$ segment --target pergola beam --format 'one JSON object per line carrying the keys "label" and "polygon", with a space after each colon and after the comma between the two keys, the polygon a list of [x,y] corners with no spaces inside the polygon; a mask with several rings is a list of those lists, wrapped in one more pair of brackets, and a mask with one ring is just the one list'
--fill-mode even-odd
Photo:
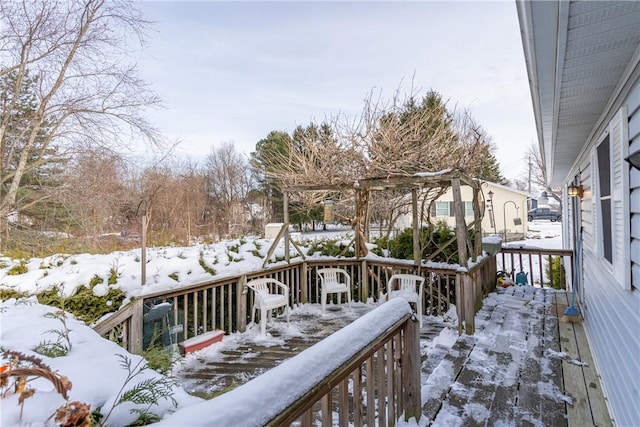
{"label": "pergola beam", "polygon": [[[345,192],[350,191],[355,192],[356,214],[360,213],[361,205],[365,198],[362,194],[372,191],[382,191],[394,189],[405,189],[410,190],[412,195],[413,233],[413,243],[414,261],[416,265],[420,265],[421,257],[419,242],[418,191],[423,188],[452,188],[456,223],[459,259],[460,265],[467,266],[470,256],[473,260],[479,254],[481,243],[479,220],[481,214],[478,199],[480,187],[478,182],[458,171],[446,170],[438,172],[418,173],[412,175],[401,175],[381,177],[362,178],[352,183],[297,185],[288,186],[283,188],[284,202],[284,226],[270,251],[274,249],[280,238],[284,238],[286,262],[289,262],[290,237],[289,232],[289,208],[288,193],[312,191],[319,192]],[[464,216],[465,212],[461,199],[460,185],[470,186],[473,190],[474,226],[477,235],[474,242],[468,241],[468,230]],[[360,227],[364,219],[360,218],[356,223],[355,237],[351,243],[355,243],[355,255],[359,259],[361,247],[363,245]],[[300,254],[300,249],[294,245]],[[267,257],[265,264],[269,261]]]}

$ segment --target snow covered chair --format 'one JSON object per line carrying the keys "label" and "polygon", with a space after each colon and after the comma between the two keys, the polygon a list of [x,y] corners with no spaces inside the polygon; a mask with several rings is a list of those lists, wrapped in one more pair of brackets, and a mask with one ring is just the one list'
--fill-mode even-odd
{"label": "snow covered chair", "polygon": [[252,312],[251,322],[254,323],[256,310],[260,310],[260,318],[261,334],[265,336],[266,330],[266,326],[268,319],[270,319],[272,310],[284,307],[287,317],[287,323],[289,323],[290,316],[289,299],[289,288],[281,282],[272,278],[261,278],[252,280],[247,283],[247,287],[253,290],[254,294],[254,300]]}
{"label": "snow covered chair", "polygon": [[387,300],[398,297],[403,298],[409,302],[415,304],[420,326],[422,328],[423,304],[423,290],[425,278],[421,276],[410,274],[394,274],[389,278],[387,290]]}
{"label": "snow covered chair", "polygon": [[338,294],[338,303],[341,303],[341,297],[342,293],[346,293],[348,302],[349,310],[351,310],[351,280],[350,276],[346,270],[339,268],[321,268],[317,270],[317,275],[320,281],[322,314],[325,315],[326,305],[330,294]]}

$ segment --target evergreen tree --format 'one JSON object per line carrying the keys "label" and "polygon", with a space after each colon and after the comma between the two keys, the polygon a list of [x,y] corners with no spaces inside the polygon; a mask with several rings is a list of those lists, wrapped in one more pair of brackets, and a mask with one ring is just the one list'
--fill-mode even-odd
{"label": "evergreen tree", "polygon": [[27,73],[20,85],[18,81],[18,73],[13,71],[7,73],[0,78],[0,104],[4,113],[4,130],[0,148],[2,163],[0,170],[2,178],[0,189],[0,197],[8,193],[10,185],[17,173],[21,157],[24,157],[24,165],[13,208],[24,221],[40,228],[49,228],[59,223],[65,223],[66,211],[56,197],[56,189],[62,185],[61,178],[68,157],[61,154],[57,146],[48,144],[51,130],[56,125],[50,118],[44,121],[37,131],[31,150],[25,147],[26,136],[31,130],[31,119],[37,106],[36,88],[39,80]]}
{"label": "evergreen tree", "polygon": [[271,221],[283,221],[283,196],[277,181],[272,175],[276,171],[277,165],[280,159],[289,157],[288,152],[291,142],[291,138],[288,133],[281,131],[271,131],[267,136],[256,143],[256,150],[250,154],[250,163],[261,191],[270,202],[271,216]]}

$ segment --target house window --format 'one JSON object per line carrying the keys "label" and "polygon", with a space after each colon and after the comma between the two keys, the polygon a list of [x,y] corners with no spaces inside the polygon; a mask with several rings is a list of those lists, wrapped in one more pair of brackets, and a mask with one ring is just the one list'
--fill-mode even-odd
{"label": "house window", "polygon": [[465,201],[467,202],[464,202],[465,208],[465,216],[468,217],[474,217],[473,202],[469,201]]}
{"label": "house window", "polygon": [[612,243],[612,227],[611,223],[612,217],[611,188],[611,178],[610,167],[611,163],[610,152],[610,144],[609,135],[597,146],[598,183],[599,185],[600,219],[602,252],[603,257],[611,263],[613,263]]}
{"label": "house window", "polygon": [[451,214],[450,204],[451,206],[453,202],[443,201],[436,201],[436,216],[441,217],[453,216]]}

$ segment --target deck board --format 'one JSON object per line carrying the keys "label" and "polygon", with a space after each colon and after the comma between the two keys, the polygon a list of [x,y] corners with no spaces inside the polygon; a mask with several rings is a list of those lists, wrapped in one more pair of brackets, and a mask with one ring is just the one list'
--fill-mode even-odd
{"label": "deck board", "polygon": [[[504,425],[525,426],[612,426],[583,328],[582,323],[565,323],[559,321],[568,302],[566,293],[526,285],[497,290],[495,298],[487,298],[476,317],[477,334],[470,336],[463,334],[450,346],[438,344],[431,346],[421,345],[422,414],[427,419],[420,422],[431,426],[446,425],[482,426]],[[298,319],[306,324],[300,336],[289,338],[280,345],[262,346],[253,342],[245,342],[234,348],[227,348],[219,352],[218,358],[184,370],[181,375],[188,389],[209,397],[240,385],[302,351],[376,306],[361,304],[342,316],[326,318],[303,315]],[[421,336],[421,342],[431,341],[447,326],[440,320],[425,316]],[[277,328],[269,333],[278,335]]]}
{"label": "deck board", "polygon": [[[562,366],[566,392],[574,399],[573,405],[568,405],[569,427],[576,427],[588,425],[599,426],[611,426],[612,424],[590,350],[588,344],[584,327],[581,322],[559,322],[559,328],[561,340],[561,351],[567,354],[566,359],[562,361]],[[570,302],[569,295],[565,293],[557,293],[557,307],[566,307]],[[562,315],[563,310],[557,314]]]}

